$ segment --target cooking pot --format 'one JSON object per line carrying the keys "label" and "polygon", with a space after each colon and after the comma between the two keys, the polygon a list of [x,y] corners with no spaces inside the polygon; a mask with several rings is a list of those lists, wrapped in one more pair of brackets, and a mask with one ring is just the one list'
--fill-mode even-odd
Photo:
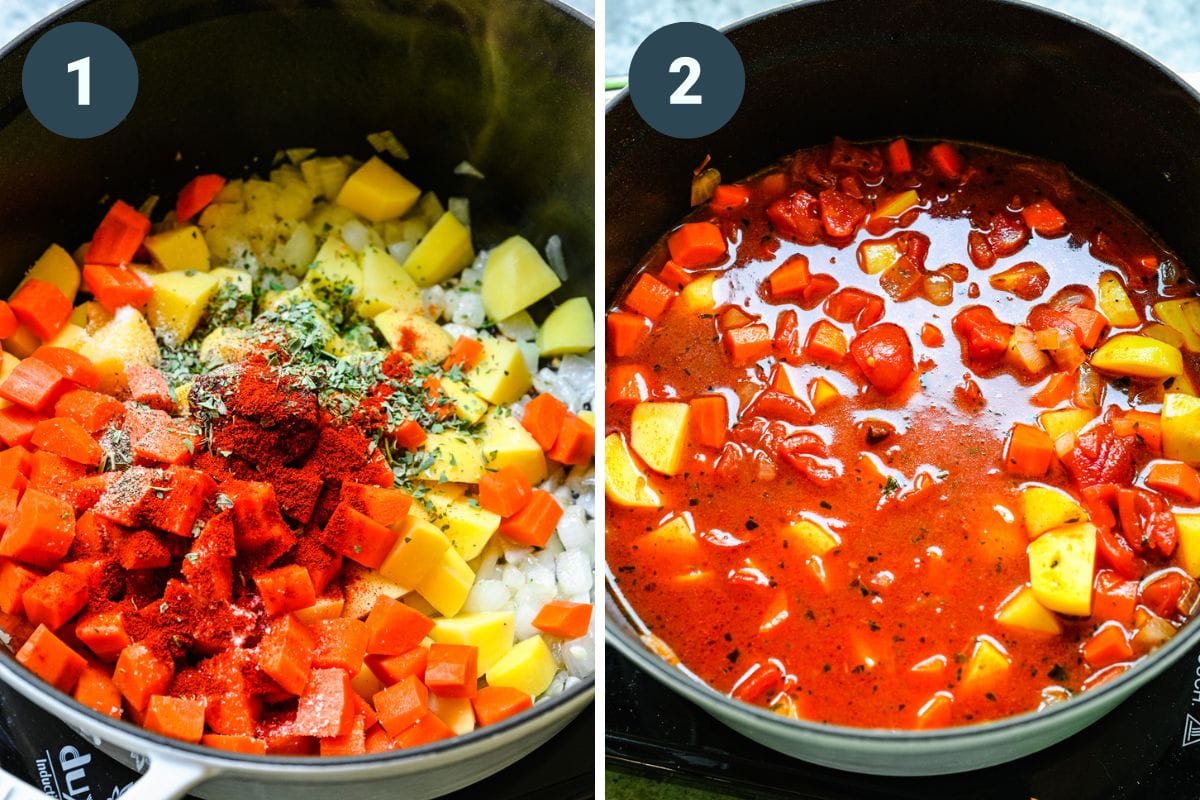
{"label": "cooking pot", "polygon": [[[280,148],[308,146],[327,154],[371,155],[365,134],[390,128],[413,154],[403,172],[420,186],[470,198],[476,242],[487,247],[520,230],[540,247],[553,233],[561,236],[570,273],[563,295],[594,295],[594,36],[590,21],[554,0],[311,0],[98,0],[77,3],[36,27],[0,52],[0,286],[6,294],[47,244],[56,240],[70,246],[87,239],[100,217],[102,196],[121,197],[137,205],[151,192],[171,197],[198,168],[233,176],[268,169]],[[431,798],[464,787],[514,762],[554,735],[591,702],[595,685],[591,679],[508,720],[457,738],[399,752],[340,758],[244,756],[176,742],[97,714],[37,679],[0,647],[0,680],[85,734],[116,759],[146,773],[123,797],[132,800],[171,800],[189,791],[204,798]],[[34,40],[53,24],[83,20],[109,26],[131,46],[140,70],[140,93],[130,116],[113,132],[92,140],[66,140],[44,130],[28,111],[21,96],[21,66]],[[0,796],[44,799],[42,793],[4,775]],[[452,169],[467,158],[487,179],[455,176]]]}
{"label": "cooking pot", "polygon": [[[1200,96],[1169,70],[1105,32],[1051,11],[1004,0],[908,0],[899,4],[865,0],[826,0],[783,7],[737,24],[725,31],[746,64],[746,90],[739,112],[721,130],[698,140],[673,140],[655,132],[638,117],[627,94],[617,97],[606,114],[606,287],[610,301],[653,243],[688,210],[691,171],[708,156],[728,181],[753,173],[800,147],[828,142],[835,134],[851,139],[876,139],[898,135],[978,141],[1064,162],[1072,171],[1124,203],[1187,263],[1200,264],[1200,228],[1193,219],[1200,206]],[[927,775],[964,771],[1005,762],[1049,746],[1094,722],[1193,648],[1200,636],[1200,623],[1190,622],[1160,650],[1117,679],[1045,710],[981,724],[928,731],[862,729],[792,720],[730,699],[652,653],[638,637],[643,631],[608,573],[607,639],[642,669],[738,731],[775,750],[830,767],[884,775]]]}

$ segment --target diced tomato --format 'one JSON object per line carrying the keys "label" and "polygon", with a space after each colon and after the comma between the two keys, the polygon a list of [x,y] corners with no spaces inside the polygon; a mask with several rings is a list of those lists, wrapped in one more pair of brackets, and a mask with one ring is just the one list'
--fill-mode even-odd
{"label": "diced tomato", "polygon": [[911,343],[904,329],[895,323],[881,323],[861,332],[851,343],[850,352],[858,366],[874,387],[885,394],[889,394],[900,388],[916,368]]}
{"label": "diced tomato", "polygon": [[985,306],[968,306],[953,317],[952,328],[963,342],[967,357],[972,361],[985,365],[993,364],[1003,358],[1007,351],[1013,332],[1013,326],[998,320],[992,310]]}
{"label": "diced tomato", "polygon": [[1133,480],[1133,452],[1135,440],[1133,436],[1117,436],[1111,425],[1104,423],[1093,427],[1079,434],[1075,448],[1062,457],[1062,461],[1068,472],[1080,488],[1109,483],[1128,486]]}

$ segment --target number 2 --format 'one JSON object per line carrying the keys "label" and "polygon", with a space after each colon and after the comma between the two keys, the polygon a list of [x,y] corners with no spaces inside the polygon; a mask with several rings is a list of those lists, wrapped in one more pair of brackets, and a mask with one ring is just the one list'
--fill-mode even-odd
{"label": "number 2", "polygon": [[678,73],[686,70],[687,74],[680,84],[670,96],[669,101],[670,105],[698,105],[702,103],[702,96],[698,94],[688,94],[699,79],[701,69],[699,61],[693,57],[687,56],[682,56],[675,59],[668,68],[671,73]]}
{"label": "number 2", "polygon": [[90,106],[90,57],[85,57],[74,61],[67,64],[67,73],[78,73],[78,95],[77,104],[80,106]]}

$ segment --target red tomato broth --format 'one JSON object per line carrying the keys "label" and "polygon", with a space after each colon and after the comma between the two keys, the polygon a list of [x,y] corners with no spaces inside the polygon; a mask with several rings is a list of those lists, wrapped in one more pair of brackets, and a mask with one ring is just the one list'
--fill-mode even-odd
{"label": "red tomato broth", "polygon": [[[1005,323],[1025,323],[1031,309],[1073,284],[1094,289],[1102,272],[1119,272],[1144,322],[1153,322],[1152,303],[1196,293],[1171,255],[1123,209],[1058,166],[990,148],[955,144],[963,165],[961,179],[943,178],[929,156],[929,144],[910,143],[915,172],[898,175],[862,167],[881,146],[834,144],[852,155],[846,168],[830,168],[830,146],[803,150],[735,186],[749,191],[749,202],[736,207],[700,206],[686,220],[717,223],[729,244],[726,259],[687,272],[715,276],[712,313],[697,314],[678,301],[670,304],[632,351],[607,364],[643,366],[651,400],[684,400],[718,393],[726,398],[731,424],[723,451],[697,445],[693,434],[674,478],[645,469],[663,507],[648,510],[607,503],[607,560],[619,591],[640,620],[689,670],[716,689],[804,719],[863,727],[904,728],[978,722],[1025,712],[1079,690],[1119,673],[1123,665],[1092,668],[1082,650],[1103,619],[1057,615],[1063,632],[1053,636],[1010,629],[993,619],[998,606],[1031,578],[1019,491],[1031,479],[1080,494],[1057,459],[1043,478],[1014,475],[1003,469],[1004,442],[1014,423],[1034,424],[1043,408],[1030,403],[1055,366],[1031,378],[1003,361],[994,367],[967,361],[951,320],[966,307],[982,304]],[[906,384],[888,396],[869,386],[851,356],[835,367],[776,354],[737,368],[722,347],[721,316],[730,307],[775,332],[782,314],[795,314],[801,342],[817,321],[833,321],[853,342],[855,326],[829,319],[822,301],[771,297],[768,276],[796,254],[807,257],[810,273],[832,275],[840,290],[853,287],[885,300],[882,320],[907,330],[917,368]],[[832,184],[849,186],[869,209],[904,190],[916,188],[921,202],[879,236],[860,223],[849,238],[782,234],[765,213],[772,200],[800,188],[813,194]],[[914,231],[928,236],[927,270],[965,264],[949,305],[937,306],[922,297],[895,301],[856,263],[860,243]],[[1067,218],[1065,235],[1030,234],[1026,243],[985,270],[974,265],[968,250],[969,233],[987,228],[987,217],[1047,200]],[[739,419],[772,385],[777,369],[803,399],[818,376],[832,383],[843,397],[804,420]],[[801,431],[816,434],[829,446],[824,458],[841,465],[841,477],[813,481],[779,454],[778,441]],[[820,571],[780,533],[785,526],[803,516],[823,521],[841,541],[820,559]],[[963,688],[962,677],[978,637],[991,637],[1012,660],[1002,680]],[[697,554],[684,557],[639,543],[639,538],[686,511],[700,542]],[[1049,282],[1032,301],[992,287],[988,278],[1030,260],[1045,267]],[[1107,382],[1101,409],[1157,408],[1162,393],[1143,381]],[[629,438],[631,404],[609,399],[606,433]],[[1107,264],[1092,254],[1098,233],[1108,236],[1131,266]],[[917,720],[937,691],[953,696],[949,716]],[[656,274],[667,259],[665,237],[634,272]],[[1151,553],[1137,577],[1172,568],[1175,561]],[[885,469],[878,480],[855,469],[864,451]],[[1137,475],[1155,455],[1139,442],[1133,459]],[[917,672],[912,667],[941,658],[947,667]],[[1187,374],[1196,375],[1197,357],[1184,353]],[[863,431],[870,426],[883,441],[867,445]],[[1133,265],[1141,257],[1163,266],[1155,271]],[[945,340],[919,334],[928,322]],[[963,399],[982,395],[982,409]]]}

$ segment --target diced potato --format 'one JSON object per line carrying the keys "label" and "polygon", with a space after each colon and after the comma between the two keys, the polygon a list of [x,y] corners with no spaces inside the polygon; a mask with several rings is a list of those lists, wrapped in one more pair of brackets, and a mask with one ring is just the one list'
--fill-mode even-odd
{"label": "diced potato", "polygon": [[540,635],[535,635],[518,643],[486,672],[487,685],[515,688],[535,698],[541,695],[550,685],[558,668],[549,647]]}
{"label": "diced potato", "polygon": [[681,467],[688,434],[690,418],[690,407],[688,403],[672,402],[641,402],[634,407],[631,418],[630,431],[630,447],[652,469],[665,475],[675,475]]}
{"label": "diced potato", "polygon": [[352,563],[348,559],[343,568],[344,580],[343,586],[344,604],[342,617],[363,619],[370,613],[379,597],[384,596],[394,599],[399,599],[409,592],[409,588],[402,586],[387,578],[377,571]]}
{"label": "diced potato", "polygon": [[190,402],[190,392],[194,382],[189,380],[176,387],[173,392],[173,396],[180,414],[185,415],[189,414]]}
{"label": "diced potato", "polygon": [[1032,483],[1022,489],[1022,506],[1026,530],[1030,538],[1036,538],[1049,530],[1066,525],[1087,521],[1088,516],[1084,509],[1072,498],[1064,492],[1051,487]]}
{"label": "diced potato", "polygon": [[690,515],[685,513],[672,518],[655,530],[640,536],[636,541],[637,547],[644,552],[654,553],[656,558],[673,561],[679,560],[696,562],[701,554],[700,543],[694,532]]}
{"label": "diced potato", "polygon": [[1119,276],[1112,272],[1106,272],[1099,278],[1099,292],[1098,303],[1099,309],[1113,327],[1137,327],[1141,322],[1141,317],[1127,293]]}
{"label": "diced potato", "polygon": [[276,245],[275,252],[283,267],[295,274],[300,274],[308,268],[316,258],[317,248],[316,237],[311,227],[305,222],[300,222],[295,226],[285,243]]}
{"label": "diced potato", "polygon": [[501,405],[515,402],[532,388],[532,378],[518,344],[507,339],[486,337],[479,340],[483,346],[483,355],[479,363],[466,374],[467,382],[478,395],[492,404]]}
{"label": "diced potato", "polygon": [[638,468],[628,450],[622,436],[616,432],[606,437],[604,452],[605,478],[605,488],[608,499],[617,504],[628,507],[656,508],[661,506],[661,501],[657,493],[650,484],[648,477]]}
{"label": "diced potato", "polygon": [[450,541],[438,527],[426,521],[411,517],[404,524],[400,532],[400,537],[379,568],[379,572],[385,577],[401,586],[413,588],[440,563],[442,555],[450,546]]}
{"label": "diced potato", "polygon": [[595,330],[593,313],[589,301],[584,297],[577,297],[566,301],[551,312],[538,331],[537,342],[540,355],[544,357],[573,353],[580,354],[589,352],[595,345]]}
{"label": "diced potato", "polygon": [[236,287],[237,294],[250,296],[253,292],[253,278],[250,273],[244,270],[221,267],[210,270],[210,275],[217,279],[219,287],[227,283]]}
{"label": "diced potato", "polygon": [[342,308],[355,305],[362,295],[363,273],[354,251],[339,238],[331,236],[321,247],[312,266],[306,274],[302,285],[313,298],[332,307]]}
{"label": "diced potato", "polygon": [[546,479],[548,471],[544,452],[533,437],[509,411],[495,408],[485,416],[482,447],[487,470],[498,470],[510,465],[517,468],[536,486]]}
{"label": "diced potato", "polygon": [[419,289],[409,273],[385,251],[373,245],[365,249],[361,258],[362,292],[355,309],[359,315],[365,318],[373,317],[393,307],[411,313],[422,313],[423,307]]}
{"label": "diced potato", "polygon": [[347,178],[336,195],[336,203],[376,223],[401,216],[415,204],[420,196],[420,190],[379,158],[372,157]]}
{"label": "diced potato", "polygon": [[477,423],[486,413],[489,407],[487,402],[461,382],[442,377],[440,383],[441,389],[447,398],[453,402],[456,416],[471,424]]}
{"label": "diced potato", "polygon": [[414,587],[416,592],[444,616],[451,617],[459,612],[466,600],[475,579],[475,573],[457,551],[452,548],[443,552],[439,560],[432,570]]}
{"label": "diced potato", "polygon": [[1078,433],[1096,417],[1096,411],[1089,409],[1064,409],[1044,412],[1039,416],[1040,424],[1052,440],[1056,440],[1065,433]]}
{"label": "diced potato", "polygon": [[1176,329],[1160,323],[1154,323],[1147,326],[1141,331],[1142,335],[1148,336],[1171,345],[1177,348],[1184,348],[1184,338]]}
{"label": "diced potato", "polygon": [[1166,457],[1183,461],[1194,466],[1200,466],[1200,399],[1191,395],[1173,392],[1164,396],[1161,413],[1163,450]]}
{"label": "diced potato", "polygon": [[1190,513],[1175,513],[1175,518],[1179,532],[1178,548],[1176,552],[1176,561],[1188,574],[1195,578],[1200,578],[1200,514]]}
{"label": "diced potato", "polygon": [[1183,347],[1189,352],[1200,352],[1200,299],[1194,298],[1177,299],[1161,301],[1154,304],[1153,309],[1158,318],[1168,326],[1176,331],[1183,339]]}
{"label": "diced potato", "polygon": [[451,431],[437,433],[429,433],[422,447],[423,451],[434,454],[434,461],[418,477],[423,480],[438,482],[469,483],[474,484],[478,483],[483,473],[483,456],[479,443],[466,433]]}
{"label": "diced potato", "polygon": [[820,410],[829,406],[841,398],[840,392],[827,379],[818,377],[810,385],[809,389],[811,402],[815,410]]}
{"label": "diced potato", "polygon": [[1179,350],[1160,340],[1135,334],[1120,334],[1110,339],[1094,352],[1091,358],[1092,366],[1107,373],[1149,378],[1166,378],[1179,375],[1183,370],[1182,356]]}
{"label": "diced potato", "polygon": [[481,293],[485,311],[489,319],[500,320],[505,319],[537,302],[559,288],[561,281],[532,244],[522,237],[513,235],[490,251],[483,270]]}
{"label": "diced potato", "polygon": [[451,619],[437,619],[429,637],[436,642],[446,644],[472,645],[478,649],[477,667],[480,673],[486,673],[513,648],[515,631],[515,614],[511,611],[501,611],[462,615]]}
{"label": "diced potato", "polygon": [[1167,394],[1174,393],[1180,393],[1195,397],[1200,395],[1200,389],[1189,373],[1185,371],[1170,381],[1170,385],[1166,387],[1165,391]]}
{"label": "diced potato", "polygon": [[156,265],[167,271],[193,270],[203,272],[210,271],[210,255],[207,243],[199,228],[193,225],[166,231],[145,237],[144,245],[151,255]]}
{"label": "diced potato", "polygon": [[[0,383],[2,383],[13,371],[22,359],[8,352],[0,352]],[[12,405],[11,401],[0,397],[0,409],[6,408]]]}
{"label": "diced potato", "polygon": [[785,529],[784,534],[803,554],[821,556],[840,546],[841,542],[838,536],[821,523],[808,519],[801,519],[788,525]]}
{"label": "diced potato", "polygon": [[915,190],[909,189],[891,196],[882,201],[871,213],[871,219],[892,218],[897,217],[920,203],[919,195]]}
{"label": "diced potato", "polygon": [[386,688],[370,668],[364,664],[360,669],[351,679],[351,687],[359,697],[369,701],[379,692]]}
{"label": "diced potato", "polygon": [[980,636],[976,640],[972,653],[964,670],[960,689],[967,691],[982,693],[994,688],[1007,673],[1011,666],[1011,660],[1000,644],[989,637]]}
{"label": "diced potato", "polygon": [[470,233],[454,216],[446,211],[420,240],[405,260],[403,267],[419,287],[428,287],[446,280],[456,275],[473,262],[475,255]]}
{"label": "diced potato", "polygon": [[471,732],[475,727],[475,717],[470,698],[450,698],[430,693],[428,700],[430,711],[444,723],[457,735],[461,735]]}
{"label": "diced potato", "polygon": [[498,530],[501,520],[500,516],[479,506],[477,502],[460,497],[454,498],[431,492],[427,497],[433,507],[431,522],[442,530],[453,548],[466,560],[472,560],[480,554]]}
{"label": "diced potato", "polygon": [[20,358],[25,358],[29,356],[38,348],[41,343],[39,339],[27,325],[20,324],[14,334],[4,340],[4,349]]}
{"label": "diced potato", "polygon": [[996,621],[1007,627],[1023,631],[1056,635],[1062,632],[1061,624],[1054,614],[1039,603],[1031,588],[1026,586],[1018,589],[1003,602],[996,614]]}
{"label": "diced potato", "polygon": [[186,341],[196,329],[219,285],[219,279],[210,273],[188,270],[158,273],[148,277],[155,290],[147,307],[147,317],[159,337],[170,346],[176,346]]}
{"label": "diced potato", "polygon": [[436,322],[422,314],[415,314],[394,307],[374,317],[373,322],[391,348],[411,354],[417,362],[426,364],[442,362],[450,352],[454,341]]}
{"label": "diced potato", "polygon": [[1029,560],[1032,591],[1043,606],[1053,611],[1073,616],[1085,616],[1090,615],[1096,550],[1096,528],[1090,523],[1085,522],[1061,527],[1045,533],[1030,543],[1027,549]]}
{"label": "diced potato", "polygon": [[713,311],[715,307],[714,293],[715,275],[707,274],[699,277],[684,287],[680,294],[679,300],[687,310],[694,314],[709,313]]}
{"label": "diced potato", "polygon": [[311,625],[318,621],[342,618],[345,602],[343,596],[335,596],[326,594],[317,597],[316,601],[310,606],[293,612],[297,618],[306,625]]}
{"label": "diced potato", "polygon": [[22,282],[32,278],[47,282],[59,288],[73,304],[81,282],[81,272],[73,257],[63,247],[53,243],[38,259],[26,274]]}
{"label": "diced potato", "polygon": [[78,352],[89,337],[85,329],[73,323],[67,322],[53,338],[45,343],[49,346],[59,347]]}
{"label": "diced potato", "polygon": [[858,261],[861,268],[868,274],[879,274],[890,268],[895,264],[902,254],[900,247],[894,240],[885,240],[873,241],[869,240],[862,243],[858,250]]}
{"label": "diced potato", "polygon": [[244,359],[254,352],[255,346],[252,340],[243,334],[240,329],[225,327],[214,329],[201,341],[198,354],[202,363],[210,365],[235,363]]}
{"label": "diced potato", "polygon": [[160,359],[160,351],[153,331],[140,312],[128,306],[123,306],[117,310],[112,320],[94,332],[92,336],[82,347],[80,353],[92,361],[101,375],[101,389],[115,395],[127,387],[125,374],[127,366],[134,363],[139,363],[157,366]]}

